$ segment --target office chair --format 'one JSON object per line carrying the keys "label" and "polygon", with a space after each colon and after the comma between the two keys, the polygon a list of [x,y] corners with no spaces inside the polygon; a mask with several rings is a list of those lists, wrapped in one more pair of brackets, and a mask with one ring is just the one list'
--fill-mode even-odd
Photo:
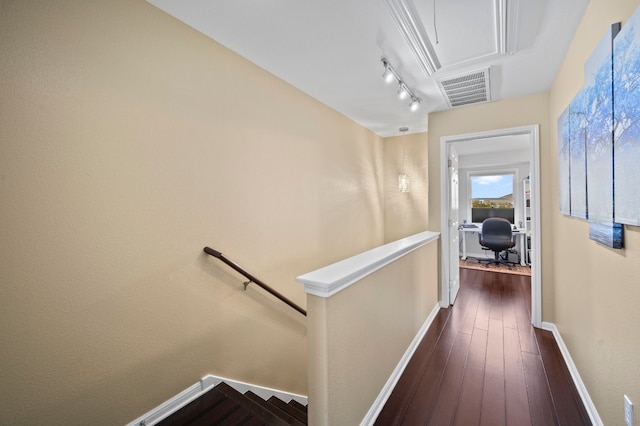
{"label": "office chair", "polygon": [[512,226],[510,222],[503,218],[488,218],[482,222],[482,230],[479,236],[479,241],[483,248],[494,251],[495,259],[486,260],[489,262],[498,264],[503,263],[510,263],[507,261],[508,257],[504,258],[500,258],[500,253],[506,250],[512,249],[515,245],[512,232]]}

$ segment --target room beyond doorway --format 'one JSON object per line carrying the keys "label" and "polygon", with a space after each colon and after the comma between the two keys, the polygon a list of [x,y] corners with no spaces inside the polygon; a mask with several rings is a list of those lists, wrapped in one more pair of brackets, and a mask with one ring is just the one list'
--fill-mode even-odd
{"label": "room beyond doorway", "polygon": [[[440,149],[441,181],[443,185],[441,196],[441,211],[442,253],[453,253],[449,244],[451,233],[458,232],[455,224],[449,227],[451,219],[448,206],[451,205],[452,196],[459,196],[459,194],[453,194],[448,179],[448,157],[450,150],[462,147],[472,150],[477,155],[487,155],[494,146],[502,146],[503,151],[512,146],[504,142],[513,138],[525,141],[528,165],[527,172],[520,172],[518,179],[529,177],[531,205],[530,210],[531,271],[532,281],[531,289],[532,299],[531,321],[533,325],[539,327],[541,323],[540,239],[539,146],[539,125],[532,125],[514,128],[500,129],[491,131],[442,137],[440,141]],[[441,275],[441,306],[445,307],[450,305],[449,290],[449,271],[459,259],[450,254],[442,256]],[[505,164],[498,161],[493,165],[495,169],[505,168]]]}

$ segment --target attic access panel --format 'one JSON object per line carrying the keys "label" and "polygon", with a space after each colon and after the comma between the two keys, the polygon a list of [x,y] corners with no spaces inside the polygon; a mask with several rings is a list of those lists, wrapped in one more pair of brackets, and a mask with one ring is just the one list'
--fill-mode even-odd
{"label": "attic access panel", "polygon": [[414,2],[425,29],[443,68],[465,63],[472,62],[500,54],[500,23],[501,17],[500,0],[446,1],[429,0]]}

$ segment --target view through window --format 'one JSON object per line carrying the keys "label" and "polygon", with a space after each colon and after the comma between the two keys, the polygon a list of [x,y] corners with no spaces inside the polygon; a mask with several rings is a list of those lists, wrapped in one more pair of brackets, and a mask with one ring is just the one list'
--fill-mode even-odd
{"label": "view through window", "polygon": [[481,175],[471,175],[471,198],[472,222],[479,223],[490,217],[501,217],[509,220],[512,224],[515,223],[514,212],[513,190],[514,182],[514,174],[505,174]]}

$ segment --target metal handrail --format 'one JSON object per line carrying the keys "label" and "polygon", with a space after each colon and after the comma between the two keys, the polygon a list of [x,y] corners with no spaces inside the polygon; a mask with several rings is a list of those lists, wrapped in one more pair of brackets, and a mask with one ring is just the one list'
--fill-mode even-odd
{"label": "metal handrail", "polygon": [[250,283],[254,283],[302,314],[306,316],[308,312],[289,299],[266,284],[249,273],[243,268],[234,262],[227,258],[220,252],[209,247],[204,247],[204,252],[218,259],[248,279],[250,280],[244,283],[245,290]]}

